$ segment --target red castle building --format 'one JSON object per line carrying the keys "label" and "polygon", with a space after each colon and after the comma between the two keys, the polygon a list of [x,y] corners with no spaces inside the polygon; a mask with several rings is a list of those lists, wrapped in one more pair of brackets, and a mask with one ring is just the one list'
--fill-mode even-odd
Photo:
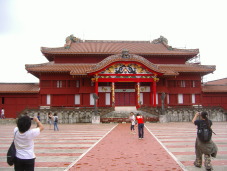
{"label": "red castle building", "polygon": [[[9,118],[14,118],[22,111],[26,108],[38,108],[49,107],[74,108],[94,107],[95,102],[93,97],[98,97],[97,102],[98,107],[132,106],[141,107],[161,107],[161,94],[165,94],[164,104],[169,107],[203,105],[208,106],[217,105],[227,109],[227,94],[226,96],[227,88],[221,90],[226,94],[221,96],[209,88],[203,90],[202,81],[202,77],[215,71],[215,65],[202,65],[199,63],[193,63],[192,61],[199,58],[199,49],[179,49],[169,46],[166,38],[161,37],[152,41],[118,41],[82,40],[72,35],[66,38],[66,43],[63,47],[55,48],[50,48],[42,47],[41,51],[48,61],[47,63],[37,64],[30,64],[24,65],[27,71],[39,79],[39,83],[0,83],[0,107],[5,109],[5,115]],[[218,103],[212,103],[215,98]]]}

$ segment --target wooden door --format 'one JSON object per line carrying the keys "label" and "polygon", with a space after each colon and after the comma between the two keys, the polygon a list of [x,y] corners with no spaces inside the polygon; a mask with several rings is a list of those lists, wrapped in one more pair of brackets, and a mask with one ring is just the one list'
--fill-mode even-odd
{"label": "wooden door", "polygon": [[116,92],[115,95],[115,106],[134,106],[136,105],[136,101],[135,92]]}

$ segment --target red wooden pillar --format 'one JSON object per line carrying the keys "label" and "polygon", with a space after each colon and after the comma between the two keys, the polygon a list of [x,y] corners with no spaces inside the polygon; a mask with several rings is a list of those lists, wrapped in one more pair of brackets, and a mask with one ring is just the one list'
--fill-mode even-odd
{"label": "red wooden pillar", "polygon": [[153,88],[153,82],[151,82],[150,85],[150,106],[154,107],[153,106],[153,101],[154,97],[153,99],[154,94],[153,96],[153,90],[152,92]]}
{"label": "red wooden pillar", "polygon": [[95,84],[95,92],[98,97],[98,81],[96,81]]}
{"label": "red wooden pillar", "polygon": [[154,79],[153,84],[153,106],[156,107],[157,106],[156,101],[156,79]]}
{"label": "red wooden pillar", "polygon": [[93,80],[94,80],[95,84],[95,92],[98,97],[98,75],[96,74]]}
{"label": "red wooden pillar", "polygon": [[[98,75],[96,75],[95,78],[95,93],[97,96],[98,98]],[[98,99],[94,99],[96,100],[96,105],[98,108]]]}

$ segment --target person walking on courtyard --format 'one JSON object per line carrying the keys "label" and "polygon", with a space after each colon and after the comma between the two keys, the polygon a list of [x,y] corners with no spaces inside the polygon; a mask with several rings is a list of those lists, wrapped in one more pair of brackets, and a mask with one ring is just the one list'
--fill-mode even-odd
{"label": "person walking on courtyard", "polygon": [[5,112],[3,107],[1,110],[1,119],[5,119]]}
{"label": "person walking on courtyard", "polygon": [[17,126],[14,130],[14,134],[15,136],[14,141],[16,149],[16,158],[14,163],[14,167],[15,171],[34,171],[35,163],[35,159],[36,157],[34,153],[34,140],[38,135],[39,137],[40,133],[44,128],[44,127],[37,117],[34,117],[33,119],[38,125],[38,127],[36,128],[30,129],[31,127],[31,118],[28,116],[24,115],[24,116],[19,117],[17,121]]}
{"label": "person walking on courtyard", "polygon": [[138,113],[136,117],[137,122],[138,126],[138,133],[139,139],[143,139],[144,137],[144,119],[142,115]]}
{"label": "person walking on courtyard", "polygon": [[[212,136],[212,132],[213,132],[211,128],[212,124],[212,121],[207,118],[208,113],[204,111],[204,112],[199,113],[199,112],[196,113],[192,121],[192,123],[196,125],[197,127],[197,136],[195,144],[195,149],[196,159],[194,163],[195,166],[200,168],[202,165],[202,156],[204,153],[204,158],[205,160],[204,165],[207,171],[209,171],[213,170],[213,168],[211,162],[211,156],[214,157],[216,157],[218,149],[216,145],[212,140],[211,138]],[[198,115],[199,116],[201,116],[201,119],[197,120]],[[208,132],[207,133],[207,134],[204,133]]]}
{"label": "person walking on courtyard", "polygon": [[[40,113],[38,111],[37,117],[40,122],[41,122],[40,115]],[[37,128],[39,126],[37,123]]]}
{"label": "person walking on courtyard", "polygon": [[38,120],[41,121],[40,117],[40,113],[38,113],[37,116]]}
{"label": "person walking on courtyard", "polygon": [[133,112],[130,113],[130,118],[129,118],[131,122],[131,126],[130,127],[131,133],[135,134],[136,132],[135,131],[135,127],[134,129],[136,122],[135,116]]}
{"label": "person walking on courtyard", "polygon": [[53,117],[50,111],[48,114],[48,119],[49,129],[51,129],[52,121],[52,117]]}
{"label": "person walking on courtyard", "polygon": [[57,130],[55,131],[59,131],[58,126],[58,118],[57,113],[54,113],[53,119],[54,123],[54,131]]}

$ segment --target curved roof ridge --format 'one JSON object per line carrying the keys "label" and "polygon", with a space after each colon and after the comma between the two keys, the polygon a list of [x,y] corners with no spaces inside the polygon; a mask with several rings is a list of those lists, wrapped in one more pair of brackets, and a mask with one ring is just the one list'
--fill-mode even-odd
{"label": "curved roof ridge", "polygon": [[83,42],[94,43],[152,43],[149,41],[144,41],[140,40],[142,41],[136,40],[86,40]]}
{"label": "curved roof ridge", "polygon": [[164,71],[160,69],[159,68],[158,66],[152,63],[143,57],[138,55],[132,54],[131,53],[129,58],[124,58],[123,59],[122,54],[115,54],[117,55],[112,55],[106,58],[100,62],[98,63],[89,70],[86,72],[89,73],[94,72],[106,67],[112,63],[117,62],[122,62],[127,61],[131,62],[135,61],[140,63],[146,66],[146,67],[151,69],[157,72],[164,73]]}
{"label": "curved roof ridge", "polygon": [[50,61],[52,62],[48,62],[39,64],[27,64],[26,63],[25,68],[27,68],[39,67],[42,66],[51,65],[55,63],[54,61]]}

